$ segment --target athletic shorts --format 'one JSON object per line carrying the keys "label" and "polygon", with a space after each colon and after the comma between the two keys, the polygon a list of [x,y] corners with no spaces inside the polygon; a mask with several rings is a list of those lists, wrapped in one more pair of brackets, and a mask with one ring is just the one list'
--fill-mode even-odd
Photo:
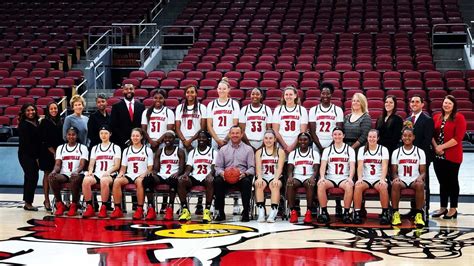
{"label": "athletic shorts", "polygon": [[346,178],[342,179],[326,179],[329,181],[332,183],[333,183],[334,187],[339,188],[342,183],[342,182],[346,180]]}
{"label": "athletic shorts", "polygon": [[263,144],[263,140],[249,140],[250,146],[251,146],[255,149],[259,149],[262,145]]}
{"label": "athletic shorts", "polygon": [[370,180],[365,180],[364,178],[363,183],[364,181],[367,185],[368,183],[369,188],[375,188],[375,185],[380,182],[380,179],[374,181]]}

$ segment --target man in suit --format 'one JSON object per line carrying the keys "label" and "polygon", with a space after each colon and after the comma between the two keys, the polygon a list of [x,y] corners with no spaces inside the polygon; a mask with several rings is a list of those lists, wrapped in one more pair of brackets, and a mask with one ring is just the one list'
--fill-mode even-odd
{"label": "man in suit", "polygon": [[117,103],[112,106],[111,116],[112,142],[118,145],[123,149],[127,147],[127,142],[129,141],[132,129],[141,127],[141,118],[142,114],[145,109],[144,105],[138,101],[134,99],[134,93],[135,87],[131,84],[126,84],[122,87],[123,91],[124,99]]}
{"label": "man in suit", "polygon": [[[423,150],[426,156],[426,177],[425,181],[426,187],[426,196],[427,212],[429,209],[430,196],[429,183],[429,168],[430,164],[433,159],[433,154],[431,151],[431,142],[434,130],[434,121],[430,116],[423,112],[424,100],[421,96],[422,95],[414,94],[410,100],[410,104],[411,114],[406,118],[413,123],[414,132],[415,136],[414,145]],[[412,200],[412,209],[408,215],[415,215],[413,211],[414,202]]]}
{"label": "man in suit", "polygon": [[[135,87],[131,84],[126,84],[122,86],[123,91],[124,99],[121,101],[113,105],[112,108],[110,122],[112,133],[112,142],[120,146],[123,151],[128,145],[131,136],[131,132],[133,128],[141,128],[141,120],[142,114],[145,109],[144,105],[138,101],[134,99],[134,93]],[[137,200],[136,196],[132,196],[133,208],[135,210]]]}

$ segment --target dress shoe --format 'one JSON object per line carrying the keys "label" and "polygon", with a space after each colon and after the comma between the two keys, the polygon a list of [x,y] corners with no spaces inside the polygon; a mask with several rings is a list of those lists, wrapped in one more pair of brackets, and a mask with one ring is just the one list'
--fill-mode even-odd
{"label": "dress shoe", "polygon": [[453,215],[449,216],[446,214],[444,215],[443,219],[449,220],[450,219],[457,219],[458,211],[457,213],[457,209],[456,211]]}
{"label": "dress shoe", "polygon": [[23,208],[25,211],[38,211],[38,208],[33,206],[31,206],[29,207],[25,205]]}
{"label": "dress shoe", "polygon": [[447,214],[448,213],[448,209],[445,209],[445,210],[441,212],[437,212],[433,214],[432,213],[432,218],[438,218],[442,216]]}

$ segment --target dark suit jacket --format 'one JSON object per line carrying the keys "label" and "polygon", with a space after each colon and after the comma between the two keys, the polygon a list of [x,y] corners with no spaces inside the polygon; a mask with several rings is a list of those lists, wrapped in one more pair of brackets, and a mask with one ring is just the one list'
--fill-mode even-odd
{"label": "dark suit jacket", "polygon": [[414,132],[415,136],[414,145],[422,149],[425,153],[427,160],[427,164],[432,161],[433,155],[431,149],[431,142],[434,131],[434,123],[433,119],[429,116],[422,112],[416,122],[414,126]]}
{"label": "dark suit jacket", "polygon": [[112,106],[111,116],[110,121],[112,132],[112,142],[120,146],[123,150],[126,146],[125,142],[130,139],[131,131],[134,128],[141,128],[141,118],[142,114],[146,107],[135,98],[134,107],[134,118],[132,122],[129,115],[128,108],[124,100],[122,100]]}

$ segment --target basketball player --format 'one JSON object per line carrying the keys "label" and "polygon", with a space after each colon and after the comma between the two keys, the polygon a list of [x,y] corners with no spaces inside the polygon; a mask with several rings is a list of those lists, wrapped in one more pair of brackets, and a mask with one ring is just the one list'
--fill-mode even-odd
{"label": "basketball player", "polygon": [[98,183],[100,184],[100,187],[102,203],[98,217],[103,218],[107,218],[107,209],[106,204],[110,194],[110,188],[113,182],[113,179],[120,167],[121,151],[120,147],[110,142],[111,131],[108,126],[103,126],[99,128],[99,136],[102,142],[92,147],[88,171],[82,184],[82,188],[84,199],[86,202],[86,209],[83,214],[83,218],[87,218],[95,216],[95,212],[92,203],[92,196],[91,187]]}
{"label": "basketball player", "polygon": [[184,148],[188,152],[198,145],[195,140],[199,139],[198,138],[198,131],[206,129],[207,110],[205,106],[198,101],[197,94],[197,88],[193,85],[189,85],[185,90],[185,98],[181,104],[176,108],[176,123],[175,121],[176,133],[180,141],[180,148]]}
{"label": "basketball player", "polygon": [[173,111],[164,105],[166,94],[163,90],[157,90],[153,95],[154,105],[142,112],[141,127],[146,133],[146,139],[150,145],[153,151],[157,151],[158,147],[162,147],[164,145],[160,145],[163,140],[163,133],[168,130],[174,130],[175,120]]}
{"label": "basketball player", "polygon": [[425,195],[424,190],[425,185],[424,181],[426,174],[426,157],[423,150],[413,145],[415,137],[410,121],[408,125],[402,131],[402,136],[403,146],[394,151],[391,158],[393,178],[391,192],[392,206],[393,210],[392,225],[396,226],[401,224],[399,209],[400,191],[404,188],[413,188],[416,194],[416,198],[415,202],[416,206],[416,213],[414,221],[417,227],[424,227],[425,223],[423,219],[423,207],[425,202],[424,195]]}
{"label": "basketball player", "polygon": [[362,224],[362,220],[360,211],[362,204],[362,200],[363,194],[366,189],[373,188],[377,190],[380,196],[380,200],[382,208],[382,214],[380,220],[380,225],[386,225],[390,223],[388,210],[389,200],[387,180],[388,165],[389,159],[389,153],[386,147],[377,144],[379,138],[377,129],[371,129],[368,134],[368,141],[366,145],[358,150],[358,154],[357,158],[358,162],[358,179],[355,185],[354,198],[354,206],[355,210],[354,215],[354,224]]}
{"label": "basketball player", "polygon": [[266,129],[270,129],[272,125],[272,112],[271,108],[261,103],[263,96],[261,90],[255,87],[251,92],[251,104],[245,106],[241,109],[240,113],[239,124],[242,129],[244,133],[243,141],[251,146],[255,149],[261,148],[263,142],[264,134]]}
{"label": "basketball player", "polygon": [[151,174],[153,165],[153,153],[151,149],[144,144],[145,132],[140,128],[133,128],[131,134],[131,144],[129,147],[125,148],[122,154],[121,167],[118,175],[113,184],[114,211],[111,213],[110,218],[115,219],[123,217],[122,206],[122,187],[128,184],[136,184],[137,204],[137,209],[133,215],[133,219],[136,220],[142,219],[144,215],[143,204],[144,206],[144,190],[143,181],[145,177]]}
{"label": "basketball player", "polygon": [[310,134],[306,132],[303,132],[298,135],[298,144],[296,149],[289,154],[288,159],[288,167],[287,194],[288,204],[290,208],[290,223],[296,223],[298,220],[298,215],[295,207],[296,189],[299,187],[304,186],[306,190],[307,209],[304,220],[304,223],[312,223],[312,218],[311,209],[313,206],[315,189],[320,161],[320,156],[318,152],[310,147],[312,143]]}
{"label": "basketball player", "polygon": [[213,139],[212,147],[216,150],[226,144],[228,140],[228,134],[231,127],[238,124],[240,109],[238,102],[228,97],[231,89],[228,79],[225,77],[219,82],[217,90],[219,97],[208,104],[207,109],[207,128]]}
{"label": "basketball player", "polygon": [[67,142],[56,149],[55,164],[53,171],[50,173],[49,177],[50,185],[53,191],[56,201],[56,210],[55,215],[59,216],[64,214],[66,207],[62,201],[60,192],[62,184],[69,182],[71,183],[72,198],[72,202],[69,207],[68,216],[73,216],[77,215],[77,211],[80,198],[80,189],[84,176],[82,173],[86,165],[89,155],[87,147],[77,142],[78,134],[78,129],[74,127],[67,128],[66,135]]}
{"label": "basketball player", "polygon": [[187,221],[191,220],[191,214],[188,207],[187,198],[188,191],[194,186],[204,186],[206,189],[206,201],[202,219],[204,224],[212,221],[211,212],[210,210],[214,193],[214,185],[213,185],[215,169],[215,162],[217,153],[211,146],[211,135],[206,131],[202,130],[198,132],[198,147],[193,150],[189,153],[184,174],[179,177],[178,189],[178,193],[182,208],[182,212],[179,218],[180,221]]}
{"label": "basketball player", "polygon": [[273,115],[273,128],[276,134],[278,141],[287,154],[294,150],[298,142],[297,138],[299,133],[306,132],[308,121],[308,114],[306,109],[302,106],[300,104],[296,88],[289,86],[284,89],[281,101],[281,105],[276,108]]}
{"label": "basketball player", "polygon": [[174,144],[176,136],[173,131],[166,131],[163,137],[163,141],[166,146],[162,148],[155,154],[153,172],[153,176],[147,177],[144,182],[144,186],[147,192],[150,215],[147,214],[146,220],[151,220],[156,219],[156,213],[152,215],[154,211],[154,197],[153,193],[156,184],[166,184],[170,186],[170,201],[165,207],[165,213],[164,220],[170,221],[173,220],[173,208],[178,182],[178,178],[183,172],[185,164],[185,156],[184,151],[175,146]]}
{"label": "basketball player", "polygon": [[331,103],[331,98],[334,91],[334,86],[330,83],[323,83],[321,86],[321,100],[320,104],[311,108],[309,112],[309,121],[310,133],[313,139],[314,145],[319,151],[321,154],[324,149],[330,145],[332,141],[332,131],[336,126],[342,128],[344,123],[344,116],[341,107],[335,105]]}
{"label": "basketball player", "polygon": [[347,224],[352,222],[349,213],[352,201],[353,193],[353,179],[355,172],[355,164],[356,160],[355,155],[355,151],[347,144],[343,143],[344,136],[344,132],[342,128],[335,127],[332,134],[333,144],[324,149],[321,159],[320,178],[318,182],[318,197],[321,208],[321,214],[318,218],[318,223],[329,223],[329,215],[327,209],[327,190],[331,188],[338,187],[344,189],[344,204],[343,223]]}
{"label": "basketball player", "polygon": [[264,192],[266,187],[269,186],[271,193],[271,210],[266,221],[274,224],[278,211],[278,206],[280,199],[280,190],[282,186],[282,177],[286,154],[282,149],[278,148],[275,133],[270,129],[264,133],[263,144],[256,152],[255,158],[256,160],[256,179],[254,184],[257,208],[258,212],[258,222],[265,222],[265,203]]}
{"label": "basketball player", "polygon": [[[212,144],[213,149],[217,151],[228,142],[228,135],[231,127],[237,125],[239,121],[240,107],[237,101],[229,98],[229,94],[231,89],[229,81],[227,77],[225,77],[219,82],[217,90],[219,97],[208,104],[207,109],[207,128],[213,139]],[[240,208],[238,205],[238,198],[234,198],[234,215],[240,214]]]}

